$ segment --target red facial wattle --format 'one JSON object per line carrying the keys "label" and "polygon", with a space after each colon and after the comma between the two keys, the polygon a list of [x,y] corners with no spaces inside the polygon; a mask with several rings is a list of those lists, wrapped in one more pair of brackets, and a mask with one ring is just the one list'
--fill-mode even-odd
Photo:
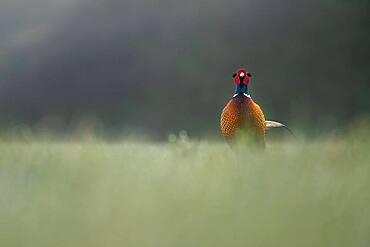
{"label": "red facial wattle", "polygon": [[238,69],[238,70],[235,77],[234,78],[234,82],[236,85],[240,85],[241,81],[242,81],[244,85],[248,85],[248,84],[250,80],[249,75],[248,77],[246,69]]}

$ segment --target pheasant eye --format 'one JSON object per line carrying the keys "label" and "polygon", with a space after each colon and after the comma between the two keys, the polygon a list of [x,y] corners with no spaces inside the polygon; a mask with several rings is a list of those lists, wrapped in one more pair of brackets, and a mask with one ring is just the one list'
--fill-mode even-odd
{"label": "pheasant eye", "polygon": [[237,74],[238,73],[233,73],[232,77],[235,78]]}
{"label": "pheasant eye", "polygon": [[251,73],[248,72],[247,75],[249,77],[251,77]]}

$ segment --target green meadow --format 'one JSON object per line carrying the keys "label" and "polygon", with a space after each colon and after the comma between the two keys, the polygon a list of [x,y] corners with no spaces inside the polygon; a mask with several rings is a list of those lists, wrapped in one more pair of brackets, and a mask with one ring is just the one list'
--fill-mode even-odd
{"label": "green meadow", "polygon": [[270,140],[265,151],[241,145],[231,148],[221,141],[192,140],[183,136],[172,136],[168,142],[157,142],[131,138],[122,138],[118,141],[106,141],[95,138],[57,141],[34,137],[24,138],[0,138],[0,246],[8,247],[17,246],[37,247],[46,246],[88,246],[163,247],[216,246],[291,247],[295,246],[308,247],[370,246],[370,133],[368,128],[357,132],[321,137],[310,140],[294,139]]}

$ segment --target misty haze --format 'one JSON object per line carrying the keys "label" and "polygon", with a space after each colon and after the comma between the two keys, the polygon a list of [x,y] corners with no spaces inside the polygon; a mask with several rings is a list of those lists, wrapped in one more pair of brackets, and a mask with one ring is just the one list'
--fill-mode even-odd
{"label": "misty haze", "polygon": [[87,116],[98,120],[103,129],[120,131],[130,128],[160,137],[183,129],[196,136],[205,134],[218,135],[218,118],[226,99],[233,94],[232,73],[240,66],[247,66],[252,73],[251,94],[261,105],[269,117],[284,121],[294,126],[301,124],[305,129],[343,127],[358,117],[369,113],[370,41],[368,20],[369,16],[369,5],[367,1],[358,1],[351,3],[344,1],[238,1],[154,1],[120,1],[110,0],[102,2],[75,0],[52,1],[40,0],[28,1],[6,1],[1,3],[0,41],[0,103],[1,125],[5,128],[19,124],[34,126],[49,118],[57,119],[62,130],[68,129],[71,123]]}

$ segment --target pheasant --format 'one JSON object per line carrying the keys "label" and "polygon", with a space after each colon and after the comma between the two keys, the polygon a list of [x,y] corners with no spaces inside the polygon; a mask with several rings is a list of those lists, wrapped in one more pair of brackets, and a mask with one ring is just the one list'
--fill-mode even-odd
{"label": "pheasant", "polygon": [[224,108],[221,114],[220,125],[223,137],[228,141],[233,140],[238,132],[242,131],[247,133],[249,138],[258,144],[264,147],[265,145],[265,141],[266,131],[272,128],[279,127],[287,127],[284,125],[274,121],[266,121],[263,113],[260,107],[252,99],[248,91],[248,85],[250,81],[251,75],[244,67],[233,74],[233,79],[236,86],[235,92],[231,99]]}

